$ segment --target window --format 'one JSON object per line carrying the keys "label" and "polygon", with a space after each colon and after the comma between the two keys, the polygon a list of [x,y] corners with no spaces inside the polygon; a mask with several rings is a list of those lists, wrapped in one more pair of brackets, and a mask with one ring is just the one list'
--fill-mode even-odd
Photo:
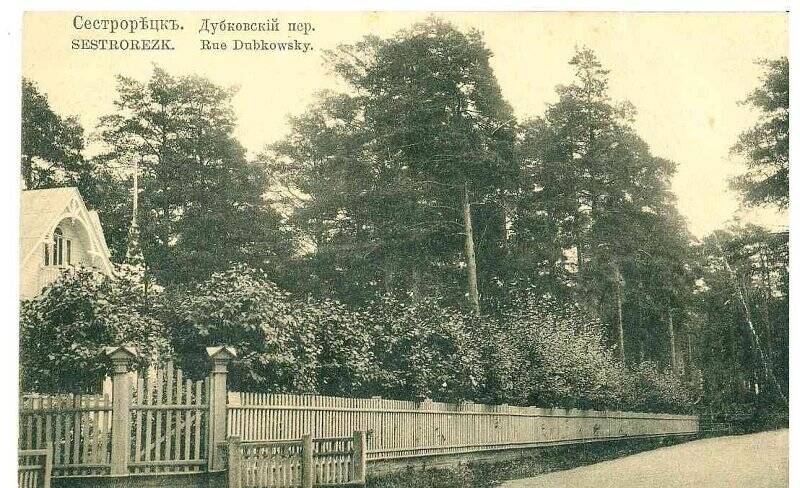
{"label": "window", "polygon": [[60,228],[56,228],[53,234],[53,243],[52,264],[56,266],[63,265],[63,252],[64,242],[62,230]]}
{"label": "window", "polygon": [[66,240],[66,263],[67,265],[71,265],[71,240]]}
{"label": "window", "polygon": [[50,247],[48,243],[44,243],[44,264],[45,266],[49,266],[50,262]]}

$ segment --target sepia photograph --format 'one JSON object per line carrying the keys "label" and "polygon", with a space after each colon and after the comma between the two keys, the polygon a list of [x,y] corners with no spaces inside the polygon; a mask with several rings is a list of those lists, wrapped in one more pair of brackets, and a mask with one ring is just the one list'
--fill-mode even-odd
{"label": "sepia photograph", "polygon": [[789,487],[789,12],[377,11],[227,11],[220,1],[216,11],[27,11],[21,14],[21,74],[15,82],[20,111],[8,112],[21,137],[6,192],[18,207],[18,300],[17,400],[16,476],[18,488],[271,488],[275,487],[476,488]]}

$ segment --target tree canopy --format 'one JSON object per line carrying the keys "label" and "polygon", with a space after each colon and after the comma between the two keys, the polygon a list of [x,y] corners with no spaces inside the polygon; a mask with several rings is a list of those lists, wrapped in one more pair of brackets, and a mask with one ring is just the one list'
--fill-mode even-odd
{"label": "tree canopy", "polygon": [[[575,82],[557,87],[558,101],[548,107],[543,116],[522,122],[519,155],[521,169],[513,229],[511,255],[516,262],[528,264],[528,278],[545,283],[551,290],[569,295],[575,292],[614,324],[618,351],[624,358],[626,329],[632,329],[639,356],[650,356],[649,342],[669,319],[664,312],[687,305],[686,300],[675,300],[676,293],[686,295],[692,284],[684,271],[690,238],[685,222],[676,209],[669,186],[676,164],[652,154],[646,144],[633,130],[635,110],[628,102],[616,103],[608,96],[609,71],[603,68],[594,52],[586,48],[578,50],[569,63],[575,68]],[[655,312],[645,317],[646,309]]]}
{"label": "tree canopy", "polygon": [[91,183],[92,162],[83,157],[84,143],[84,131],[75,117],[62,117],[53,111],[46,96],[33,81],[23,78],[22,83],[21,170],[22,180],[26,189],[50,188],[60,186],[77,186],[85,195]]}
{"label": "tree canopy", "polygon": [[173,77],[159,67],[155,67],[151,78],[146,82],[120,76],[118,80],[118,98],[115,103],[116,112],[103,117],[99,127],[100,135],[108,150],[97,158],[106,172],[116,173],[108,182],[100,210],[120,254],[124,253],[121,243],[126,243],[131,214],[129,178],[134,167],[139,167],[139,223],[144,255],[149,268],[161,283],[188,283],[228,268],[232,262],[246,262],[261,266],[274,266],[275,257],[288,254],[291,245],[281,226],[281,218],[262,197],[268,183],[266,170],[260,165],[247,160],[245,150],[233,135],[235,120],[230,102],[234,92],[215,85],[208,80],[197,76]]}
{"label": "tree canopy", "polygon": [[789,202],[789,65],[788,58],[784,57],[774,60],[760,60],[764,69],[760,86],[753,90],[742,103],[751,106],[759,112],[759,120],[757,124],[739,135],[737,143],[732,147],[731,152],[743,157],[748,169],[744,174],[733,179],[732,186],[741,192],[745,204],[752,205],[772,204],[782,209],[787,209]]}
{"label": "tree canopy", "polygon": [[[450,283],[477,267],[465,254],[464,232],[486,235],[499,218],[489,212],[476,216],[474,225],[465,223],[465,202],[492,207],[513,170],[514,117],[489,66],[490,54],[478,32],[462,33],[449,24],[431,18],[386,40],[368,36],[356,44],[341,46],[327,55],[331,68],[349,88],[343,93],[323,93],[310,111],[292,120],[292,132],[285,140],[271,147],[269,156],[282,164],[287,182],[308,197],[296,203],[295,223],[315,245],[315,266],[335,291],[346,286],[344,296],[358,296],[353,287],[410,290],[420,296],[431,282]],[[337,269],[348,269],[347,276],[337,275]]]}

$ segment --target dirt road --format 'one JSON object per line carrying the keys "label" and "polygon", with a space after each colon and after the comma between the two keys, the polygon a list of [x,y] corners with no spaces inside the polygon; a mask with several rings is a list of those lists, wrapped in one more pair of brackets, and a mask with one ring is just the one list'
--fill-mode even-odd
{"label": "dirt road", "polygon": [[788,487],[788,429],[743,436],[734,436],[705,439],[646,452],[619,459],[527,479],[509,481],[501,485],[502,488],[635,488],[643,487],[666,488],[674,487],[685,488],[747,488]]}

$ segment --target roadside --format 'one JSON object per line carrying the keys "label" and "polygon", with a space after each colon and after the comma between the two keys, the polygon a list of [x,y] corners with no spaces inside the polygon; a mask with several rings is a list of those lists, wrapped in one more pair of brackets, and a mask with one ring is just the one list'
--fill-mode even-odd
{"label": "roadside", "polygon": [[409,469],[403,473],[367,479],[367,488],[486,488],[499,486],[503,481],[530,477],[592,464],[659,448],[688,442],[698,437],[667,437],[652,439],[637,439],[547,447],[531,450],[530,454],[515,460],[490,463],[470,463],[451,468]]}

